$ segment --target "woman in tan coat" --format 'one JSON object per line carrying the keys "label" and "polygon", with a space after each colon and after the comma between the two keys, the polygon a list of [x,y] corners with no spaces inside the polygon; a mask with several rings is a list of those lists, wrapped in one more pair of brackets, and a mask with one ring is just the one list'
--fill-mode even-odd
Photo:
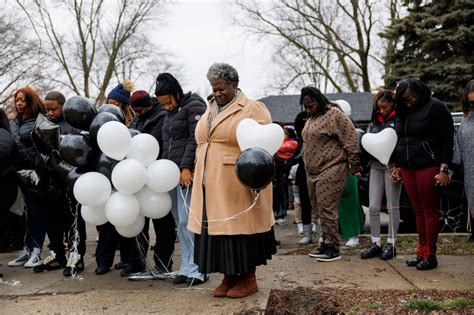
{"label": "woman in tan coat", "polygon": [[274,222],[272,208],[272,192],[269,186],[262,190],[254,206],[256,194],[240,182],[236,175],[235,164],[240,151],[236,136],[236,127],[243,118],[251,118],[262,124],[271,123],[271,116],[263,103],[248,99],[238,87],[239,78],[236,70],[228,64],[214,64],[209,69],[207,77],[212,87],[213,93],[209,101],[209,108],[198,122],[195,133],[197,143],[195,169],[188,228],[195,233],[195,260],[201,273],[219,272],[225,274],[222,283],[213,292],[214,297],[245,297],[258,291],[255,275],[255,267],[266,263],[276,251],[273,227]]}

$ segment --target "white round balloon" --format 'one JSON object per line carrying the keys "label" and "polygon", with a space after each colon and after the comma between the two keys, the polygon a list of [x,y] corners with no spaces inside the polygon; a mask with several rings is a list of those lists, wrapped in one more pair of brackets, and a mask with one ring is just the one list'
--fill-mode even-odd
{"label": "white round balloon", "polygon": [[167,215],[171,209],[172,205],[172,201],[170,195],[166,192],[163,193],[154,191],[149,188],[145,186],[138,192],[135,195],[138,200],[140,207],[140,211],[143,215],[152,219],[158,219],[163,217]]}
{"label": "white round balloon", "polygon": [[392,128],[386,128],[378,133],[367,133],[362,136],[361,143],[365,150],[374,157],[379,160],[382,164],[387,165],[389,161],[390,157],[396,146],[397,142],[397,136],[396,131]]}
{"label": "white round balloon", "polygon": [[107,177],[100,173],[96,172],[88,172],[79,177],[75,183],[73,189],[73,193],[75,198],[80,204],[88,206],[93,207],[97,206],[105,202],[109,197],[111,193],[112,189],[110,182]]}
{"label": "white round balloon", "polygon": [[160,150],[158,140],[157,142],[156,138],[149,134],[142,133],[132,137],[129,149],[127,155],[126,154],[127,159],[134,159],[139,161],[147,166],[157,159]]}
{"label": "white round balloon", "polygon": [[153,190],[157,192],[166,192],[171,190],[177,186],[179,182],[180,178],[180,169],[173,161],[165,159],[161,159],[151,163],[146,170],[146,185]]}
{"label": "white round balloon", "polygon": [[343,100],[335,100],[334,103],[338,104],[346,115],[349,116],[351,115],[351,106],[347,101]]}
{"label": "white round balloon", "polygon": [[134,222],[131,225],[122,227],[120,226],[115,226],[116,229],[119,234],[124,237],[131,238],[135,237],[141,233],[144,227],[145,223],[145,217],[142,215],[140,213]]}
{"label": "white round balloon", "polygon": [[146,170],[144,165],[140,162],[136,160],[132,159],[126,159],[119,162],[114,168],[112,172],[111,179],[114,186],[117,190],[123,193],[127,194],[131,194],[135,193],[141,189],[145,185],[146,181]]}
{"label": "white round balloon", "polygon": [[105,214],[110,223],[111,223],[115,226],[128,226],[132,224],[137,218],[139,214],[139,205],[138,201],[134,195],[121,193],[122,192],[114,192],[107,201],[105,205]]}
{"label": "white round balloon", "polygon": [[102,204],[94,207],[92,207],[84,205],[81,206],[81,213],[82,217],[86,223],[97,226],[102,225],[108,222],[107,218],[105,215],[105,203]]}
{"label": "white round balloon", "polygon": [[250,118],[246,118],[239,122],[236,131],[236,137],[241,151],[254,147],[262,148],[272,155],[275,154],[283,143],[284,137],[284,130],[280,125],[272,123],[266,125],[262,125]]}
{"label": "white round balloon", "polygon": [[97,136],[97,142],[99,147],[104,154],[113,159],[117,160],[121,160],[125,157],[128,152],[131,141],[131,135],[129,131],[125,125],[119,122],[115,121],[109,121],[100,127]]}

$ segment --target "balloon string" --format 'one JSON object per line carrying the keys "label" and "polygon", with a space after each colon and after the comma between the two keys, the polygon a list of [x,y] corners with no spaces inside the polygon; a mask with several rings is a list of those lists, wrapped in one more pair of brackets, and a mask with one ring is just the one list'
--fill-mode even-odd
{"label": "balloon string", "polygon": [[[73,198],[69,198],[69,207],[71,212],[74,216],[74,220],[72,225],[69,230],[69,242],[71,245],[68,252],[69,259],[68,260],[68,265],[76,265],[80,261],[81,257],[78,250],[78,245],[80,241],[80,237],[78,229],[78,219],[80,208],[80,204],[73,201]],[[70,266],[72,271],[71,278],[79,280],[83,280],[83,277],[78,274],[76,268],[72,266]],[[75,204],[75,210],[73,213],[73,207]]]}
{"label": "balloon string", "polygon": [[[256,195],[252,204],[246,209],[237,214],[233,215],[233,216],[221,219],[209,220],[203,220],[202,224],[203,223],[218,223],[223,224],[229,221],[234,220],[244,215],[253,209],[257,203],[260,196],[260,192],[259,190],[256,194]],[[188,218],[191,214],[197,224],[202,228],[209,228],[202,225],[194,214],[193,210],[190,207],[186,202],[186,199],[184,199],[184,196],[181,190],[182,189],[179,189],[184,202],[184,206],[186,206],[188,215]],[[186,194],[188,193],[189,189],[189,187],[188,186]]]}

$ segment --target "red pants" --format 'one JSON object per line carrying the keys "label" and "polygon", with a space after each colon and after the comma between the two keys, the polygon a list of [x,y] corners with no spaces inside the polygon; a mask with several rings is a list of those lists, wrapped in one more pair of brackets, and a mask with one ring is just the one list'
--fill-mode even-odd
{"label": "red pants", "polygon": [[401,167],[400,169],[403,182],[410,200],[415,211],[417,231],[418,232],[419,242],[429,245],[436,244],[439,231],[439,202],[440,196],[438,188],[435,185],[435,181],[434,177],[439,173],[439,167],[433,167],[422,169],[408,169]]}

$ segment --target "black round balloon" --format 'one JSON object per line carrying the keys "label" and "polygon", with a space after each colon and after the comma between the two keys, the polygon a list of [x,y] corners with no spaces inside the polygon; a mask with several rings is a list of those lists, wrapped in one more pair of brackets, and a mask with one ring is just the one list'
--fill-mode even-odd
{"label": "black round balloon", "polygon": [[71,192],[73,191],[74,185],[78,178],[89,171],[91,171],[87,168],[81,167],[74,167],[69,173],[66,181],[67,189]]}
{"label": "black round balloon", "polygon": [[263,149],[254,147],[242,151],[238,157],[236,163],[236,172],[239,179],[246,186],[254,190],[260,190],[266,187],[272,180],[276,172],[274,159],[268,152]]}
{"label": "black round balloon", "polygon": [[92,142],[88,135],[83,134],[75,135],[71,134],[69,135],[64,135],[60,144],[59,148],[61,156],[65,162],[73,166],[84,166],[88,164],[92,164],[95,160],[96,152],[92,146]]}
{"label": "black round balloon", "polygon": [[109,104],[104,104],[98,108],[98,113],[107,112],[113,114],[121,123],[125,123],[125,116],[122,110],[117,106]]}
{"label": "black round balloon", "polygon": [[94,106],[90,100],[85,97],[81,96],[73,96],[66,101],[63,107],[63,115],[67,123],[73,127],[82,130],[88,131],[91,124],[93,120],[97,113],[97,110]]}
{"label": "black round balloon", "polygon": [[95,117],[92,122],[89,129],[89,133],[91,138],[96,141],[97,139],[97,134],[101,126],[107,122],[112,121],[119,121],[119,120],[116,116],[109,112],[99,112]]}
{"label": "black round balloon", "polygon": [[131,137],[133,137],[141,133],[141,132],[135,129],[131,128],[130,127],[129,131],[131,135]]}
{"label": "black round balloon", "polygon": [[35,125],[31,134],[31,138],[36,147],[40,153],[47,155],[51,154],[52,151],[58,149],[60,141],[60,126],[48,120],[46,116],[42,114],[38,114]]}
{"label": "black round balloon", "polygon": [[119,161],[118,161],[106,156],[104,153],[100,153],[97,160],[96,165],[96,171],[103,174],[104,175],[110,180],[111,180],[111,176],[113,169],[115,166]]}

